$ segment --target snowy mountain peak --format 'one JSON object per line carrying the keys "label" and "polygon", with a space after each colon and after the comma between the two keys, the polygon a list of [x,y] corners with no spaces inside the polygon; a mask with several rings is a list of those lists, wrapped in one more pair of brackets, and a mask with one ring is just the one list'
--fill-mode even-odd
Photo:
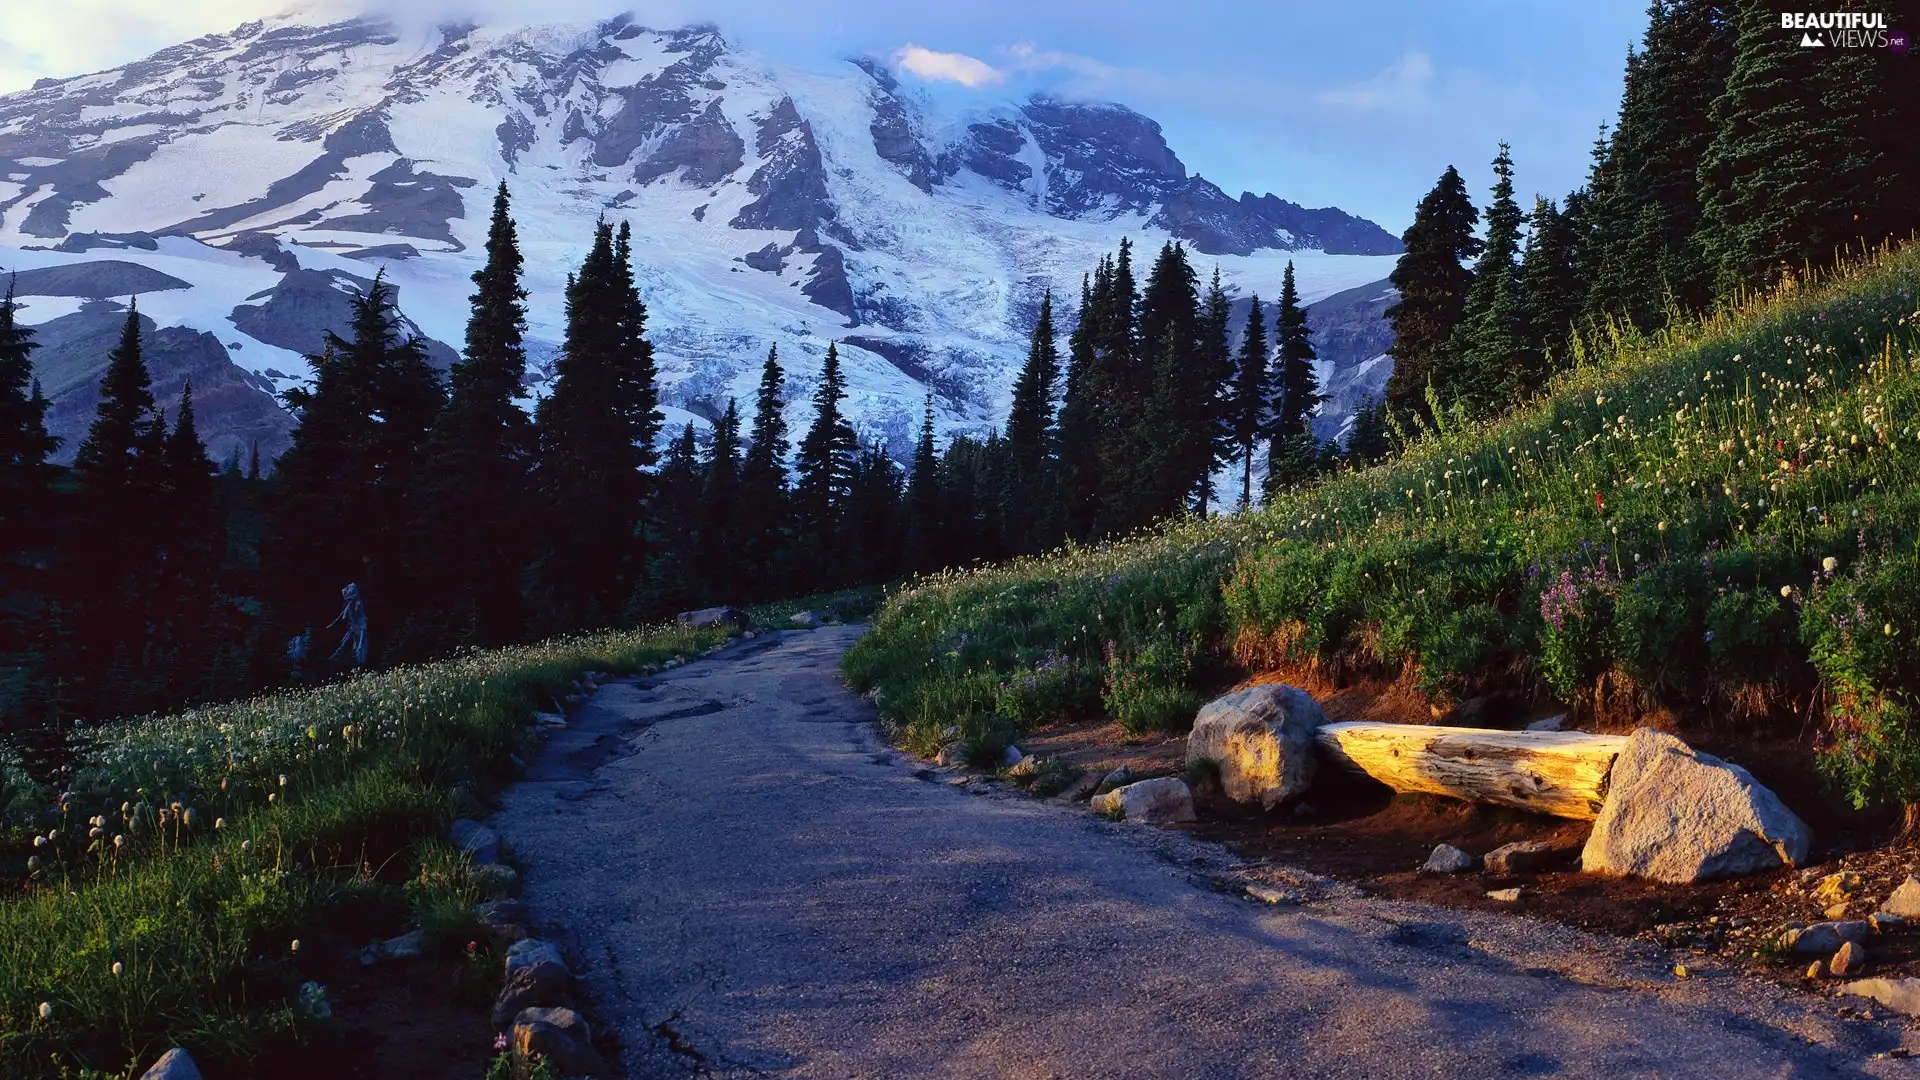
{"label": "snowy mountain peak", "polygon": [[630,220],[673,420],[711,417],[750,391],[757,359],[773,341],[794,363],[799,401],[829,339],[843,343],[853,391],[851,410],[868,434],[904,448],[923,393],[934,390],[947,429],[982,429],[999,421],[1040,293],[1050,286],[1069,296],[1083,269],[1129,234],[1142,244],[1184,240],[1237,288],[1274,295],[1283,263],[1295,260],[1308,299],[1384,278],[1400,246],[1384,229],[1335,209],[1308,210],[1272,195],[1231,197],[1185,167],[1153,120],[1121,105],[1040,97],[945,115],[869,58],[817,72],[779,66],[737,48],[713,25],[653,30],[622,16],[591,24],[403,27],[373,18],[326,18],[327,3],[183,43],[112,71],[50,81],[0,99],[0,267],[34,271],[97,263],[92,274],[22,278],[23,315],[66,360],[47,387],[81,418],[98,375],[71,345],[140,290],[142,313],[191,338],[196,365],[227,356],[236,426],[203,416],[217,456],[278,423],[262,449],[277,451],[287,423],[269,397],[304,378],[303,355],[340,321],[348,293],[384,267],[421,332],[443,343],[457,342],[494,184],[509,184],[528,262],[535,394],[559,342],[561,286],[601,216]]}

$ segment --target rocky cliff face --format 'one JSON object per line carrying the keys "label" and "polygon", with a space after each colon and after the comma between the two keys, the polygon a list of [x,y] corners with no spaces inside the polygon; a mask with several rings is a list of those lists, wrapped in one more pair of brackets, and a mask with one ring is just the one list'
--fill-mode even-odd
{"label": "rocky cliff face", "polygon": [[346,295],[380,270],[399,286],[402,307],[443,366],[452,362],[495,183],[511,187],[533,291],[529,393],[539,394],[561,334],[561,287],[600,217],[630,221],[672,423],[718,415],[728,397],[750,397],[759,357],[775,342],[794,370],[795,423],[828,341],[841,341],[851,380],[851,412],[865,434],[906,449],[925,392],[934,391],[943,429],[980,431],[1001,419],[1041,293],[1073,298],[1081,273],[1126,235],[1147,250],[1177,239],[1239,290],[1274,296],[1284,262],[1295,261],[1308,300],[1384,277],[1400,247],[1379,227],[1333,208],[1309,210],[1272,195],[1231,197],[1184,166],[1154,121],[1120,105],[1038,98],[947,116],[870,59],[826,71],[785,70],[737,49],[713,26],[649,30],[624,17],[570,27],[454,26],[421,37],[368,18],[312,26],[290,17],[193,40],[113,71],[43,83],[0,99],[0,269],[20,269],[24,312],[62,368],[55,415],[83,416],[105,349],[91,362],[87,334],[137,296],[156,333],[180,329],[178,369],[192,369],[198,402],[218,383],[234,404],[201,424],[214,440],[278,450],[287,426],[271,395],[300,382],[326,331],[343,329]]}

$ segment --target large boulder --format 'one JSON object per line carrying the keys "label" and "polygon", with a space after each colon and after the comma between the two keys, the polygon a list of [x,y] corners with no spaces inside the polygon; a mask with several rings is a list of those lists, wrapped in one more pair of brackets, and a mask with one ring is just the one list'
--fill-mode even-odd
{"label": "large boulder", "polygon": [[592,1045],[590,1028],[584,1019],[570,1008],[526,1008],[514,1018],[510,1042],[515,1058],[524,1065],[536,1055],[546,1058],[560,1074],[567,1076],[599,1075],[605,1067]]}
{"label": "large boulder", "polygon": [[1296,687],[1274,684],[1239,690],[1210,702],[1198,712],[1187,745],[1188,766],[1205,762],[1218,770],[1224,794],[1238,803],[1258,803],[1269,809],[1306,791],[1318,770],[1314,733],[1326,719],[1322,709],[1310,695]]}
{"label": "large boulder", "polygon": [[1694,750],[1674,737],[1649,729],[1637,730],[1612,764],[1608,793],[1582,854],[1583,870],[1608,875],[1641,877],[1676,884],[1689,884],[1801,864],[1807,856],[1811,840],[1806,825],[1743,768]]}
{"label": "large boulder", "polygon": [[1912,1016],[1920,1016],[1920,978],[1903,978],[1899,979],[1871,978],[1850,983],[1842,988],[1841,993],[1869,998],[1899,1012]]}
{"label": "large boulder", "polygon": [[1195,821],[1195,814],[1190,790],[1184,781],[1173,777],[1161,777],[1130,784],[1094,798],[1091,806],[1096,812],[1119,816],[1126,821],[1145,824],[1163,824]]}
{"label": "large boulder", "polygon": [[1894,891],[1880,907],[1880,911],[1904,918],[1920,917],[1920,877],[1909,875]]}
{"label": "large boulder", "polygon": [[675,621],[680,627],[690,629],[705,629],[725,627],[737,630],[745,630],[751,627],[751,619],[743,610],[729,606],[720,606],[678,613]]}

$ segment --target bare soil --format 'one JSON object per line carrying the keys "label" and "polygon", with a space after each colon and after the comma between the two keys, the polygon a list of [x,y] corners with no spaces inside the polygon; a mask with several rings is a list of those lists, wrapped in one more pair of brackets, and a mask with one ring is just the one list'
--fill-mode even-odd
{"label": "bare soil", "polygon": [[[1243,854],[1335,877],[1375,895],[1448,907],[1524,914],[1607,934],[1651,940],[1679,950],[1737,960],[1782,980],[1805,980],[1807,961],[1780,957],[1772,945],[1788,921],[1808,923],[1832,917],[1865,918],[1909,873],[1920,873],[1920,842],[1901,838],[1894,811],[1855,812],[1825,789],[1802,742],[1784,737],[1764,742],[1733,728],[1679,731],[1691,744],[1745,766],[1807,821],[1816,839],[1810,866],[1690,887],[1578,873],[1578,851],[1592,824],[1430,796],[1398,795],[1365,778],[1329,771],[1299,803],[1270,812],[1233,804],[1204,787],[1195,794],[1199,821],[1186,829]],[[1082,722],[1043,728],[1020,741],[1023,750],[1099,772],[1127,765],[1140,775],[1181,775],[1184,771],[1185,736],[1166,733],[1131,738],[1115,724]],[[1550,840],[1570,853],[1558,868],[1521,875],[1424,873],[1419,869],[1437,844],[1448,843],[1478,855],[1521,840]],[[1330,719],[1423,723],[1438,720],[1424,703],[1391,687],[1362,686],[1317,690]],[[1912,932],[1878,935],[1868,950],[1870,975],[1920,975],[1920,925]],[[1859,875],[1844,910],[1832,909],[1833,895],[1815,896],[1823,879],[1836,874]],[[1514,708],[1492,718],[1500,727],[1520,727],[1540,711]],[[1522,890],[1517,903],[1490,899],[1487,893],[1516,886]]]}

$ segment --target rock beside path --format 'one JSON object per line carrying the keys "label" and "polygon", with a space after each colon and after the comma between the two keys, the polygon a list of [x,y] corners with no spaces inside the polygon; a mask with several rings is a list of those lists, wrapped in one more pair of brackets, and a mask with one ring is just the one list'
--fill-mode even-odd
{"label": "rock beside path", "polygon": [[1421,869],[1427,872],[1450,874],[1469,872],[1475,869],[1479,861],[1470,853],[1453,845],[1442,843],[1435,848]]}
{"label": "rock beside path", "polygon": [[1910,875],[1888,898],[1878,909],[1882,912],[1905,919],[1920,917],[1920,878]]}
{"label": "rock beside path", "polygon": [[679,613],[676,617],[677,626],[689,629],[707,629],[725,627],[741,630],[749,629],[752,621],[745,611],[731,606],[718,606]]}
{"label": "rock beside path", "polygon": [[455,820],[449,830],[449,839],[456,847],[472,856],[476,862],[483,864],[498,862],[498,847],[499,839],[497,833],[478,822],[470,819]]}
{"label": "rock beside path", "polygon": [[1545,840],[1511,842],[1482,856],[1483,867],[1490,873],[1506,875],[1536,872],[1552,868],[1573,858],[1579,850],[1576,846]]}
{"label": "rock beside path", "polygon": [[1091,805],[1095,812],[1118,816],[1129,822],[1144,824],[1165,824],[1191,822],[1196,819],[1190,790],[1184,781],[1173,777],[1162,777],[1129,784],[1094,798]]}
{"label": "rock beside path", "polygon": [[1804,863],[1811,840],[1806,825],[1743,768],[1697,751],[1672,736],[1649,729],[1636,730],[1613,763],[1605,802],[1582,854],[1583,870],[1601,874],[1642,877],[1673,884],[1688,884]]}
{"label": "rock beside path", "polygon": [[423,950],[423,936],[421,930],[415,930],[368,946],[361,951],[359,961],[362,966],[371,966],[387,961],[410,959],[419,957]]}
{"label": "rock beside path", "polygon": [[592,1045],[590,1028],[584,1018],[570,1008],[526,1008],[514,1018],[510,1042],[515,1058],[524,1065],[536,1055],[545,1057],[559,1073],[569,1076],[598,1075],[604,1066]]}
{"label": "rock beside path", "polygon": [[1819,922],[1803,928],[1789,930],[1781,937],[1781,946],[1793,955],[1807,957],[1830,957],[1846,943],[1864,943],[1871,934],[1871,925],[1865,920]]}
{"label": "rock beside path", "polygon": [[1856,981],[1848,984],[1841,989],[1840,993],[1869,998],[1897,1011],[1910,1016],[1920,1016],[1920,978],[1903,978],[1899,979],[1871,978]]}
{"label": "rock beside path", "polygon": [[1269,809],[1306,791],[1317,773],[1318,755],[1313,734],[1325,720],[1324,712],[1312,696],[1296,687],[1274,684],[1243,689],[1213,700],[1199,711],[1188,739],[1186,761],[1191,766],[1204,763],[1218,770],[1224,795],[1238,803],[1257,803]]}
{"label": "rock beside path", "polygon": [[170,1049],[142,1074],[140,1080],[202,1080],[202,1075],[193,1059],[186,1050],[176,1047]]}

